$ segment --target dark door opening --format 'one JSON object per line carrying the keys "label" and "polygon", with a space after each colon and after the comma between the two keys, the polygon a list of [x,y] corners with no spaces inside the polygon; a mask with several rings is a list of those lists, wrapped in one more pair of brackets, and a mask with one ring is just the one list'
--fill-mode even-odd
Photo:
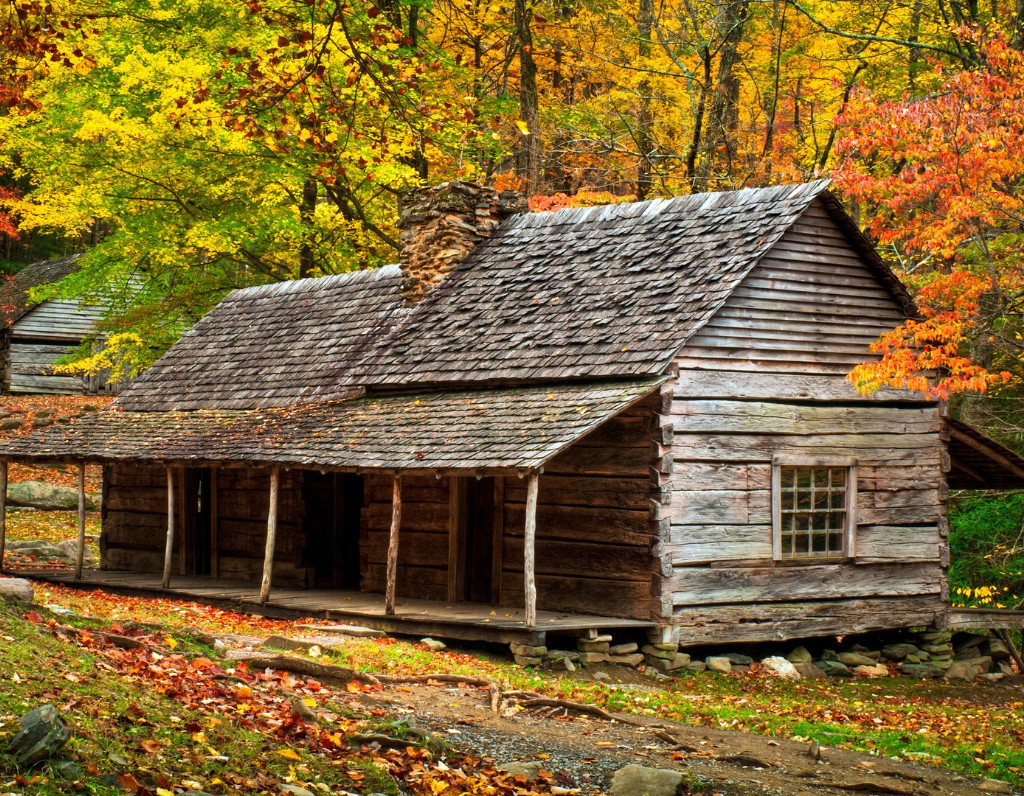
{"label": "dark door opening", "polygon": [[177,544],[179,552],[179,568],[182,575],[211,575],[212,555],[213,497],[211,493],[212,477],[210,468],[182,468],[175,473],[176,488],[178,493],[176,510],[179,520],[179,540]]}
{"label": "dark door opening", "polygon": [[314,568],[317,587],[358,589],[359,585],[359,529],[363,495],[363,478],[356,475],[304,471],[302,493],[304,505],[303,527],[306,538],[303,565]]}
{"label": "dark door opening", "polygon": [[495,479],[491,477],[486,477],[479,480],[472,478],[466,479],[466,498],[468,507],[466,528],[465,591],[464,599],[468,601],[490,603],[492,598],[492,573]]}

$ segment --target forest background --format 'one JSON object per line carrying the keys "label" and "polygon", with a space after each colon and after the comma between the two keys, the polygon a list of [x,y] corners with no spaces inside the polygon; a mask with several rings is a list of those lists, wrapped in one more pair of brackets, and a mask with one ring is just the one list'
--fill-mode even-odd
{"label": "forest background", "polygon": [[[922,315],[879,341],[881,361],[860,367],[850,377],[865,391],[886,383],[922,390],[1018,450],[1024,450],[1024,317],[1024,0],[381,0],[377,3],[318,0],[7,0],[0,24],[0,266],[11,273],[26,262],[82,251],[80,272],[36,296],[100,300],[113,308],[100,330],[108,347],[97,356],[89,340],[75,358],[82,368],[142,370],[234,287],[376,267],[397,260],[396,216],[403,190],[461,178],[526,191],[535,211],[830,178],[848,210],[916,295]],[[956,497],[953,577],[965,602],[1024,603],[1024,495]]]}

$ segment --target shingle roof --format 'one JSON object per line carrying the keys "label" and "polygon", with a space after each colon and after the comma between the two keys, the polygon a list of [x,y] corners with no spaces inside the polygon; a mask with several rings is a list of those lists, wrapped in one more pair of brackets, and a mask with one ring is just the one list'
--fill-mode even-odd
{"label": "shingle roof", "polygon": [[680,198],[519,216],[507,221],[401,322],[372,358],[345,376],[354,383],[389,385],[475,383],[491,380],[632,376],[662,372],[680,346],[709,318],[753,266],[829,184],[826,180],[808,184],[688,196]]}
{"label": "shingle roof", "polygon": [[8,280],[0,281],[0,317],[9,325],[17,321],[36,305],[29,299],[29,291],[35,287],[58,282],[79,269],[78,260],[80,255],[75,255],[43,261],[28,265]]}
{"label": "shingle roof", "polygon": [[0,442],[0,457],[21,461],[65,459],[186,462],[229,461],[256,464],[275,463],[346,468],[441,469],[536,468],[578,438],[660,386],[664,378],[628,381],[360,399],[257,410],[203,410],[188,412],[130,412],[110,410]]}
{"label": "shingle roof", "polygon": [[345,376],[356,361],[373,361],[364,355],[390,330],[394,318],[401,312],[398,294],[401,273],[397,265],[316,279],[299,280],[233,291],[191,329],[156,363],[132,383],[116,401],[125,410],[148,411],[267,408],[320,400],[335,400],[356,394]]}

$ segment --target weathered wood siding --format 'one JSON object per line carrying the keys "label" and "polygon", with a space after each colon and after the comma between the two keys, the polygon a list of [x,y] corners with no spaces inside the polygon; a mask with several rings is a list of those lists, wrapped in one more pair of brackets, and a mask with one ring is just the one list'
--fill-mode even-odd
{"label": "weathered wood siding", "polygon": [[[167,484],[165,468],[131,465],[106,465],[104,469],[104,484],[100,546],[102,569],[162,572],[167,525]],[[269,505],[269,471],[264,469],[222,468],[217,476],[217,561],[218,575],[224,579],[258,580],[262,572]],[[302,565],[305,539],[302,526],[304,508],[301,493],[302,471],[282,472],[273,583],[279,586],[314,586],[314,567]],[[188,543],[188,521],[181,521],[180,471],[175,472],[176,527],[174,572],[180,574],[181,546]]]}
{"label": "weathered wood siding", "polygon": [[[447,600],[448,578],[449,479],[426,476],[402,476],[402,507],[396,585],[396,596],[438,600]],[[392,476],[387,473],[370,473],[364,476],[364,508],[361,516],[360,555],[361,590],[367,592],[385,592],[387,553],[392,512]]]}
{"label": "weathered wood siding", "polygon": [[[657,606],[654,596],[659,576],[651,550],[659,531],[659,521],[652,517],[651,500],[661,493],[656,483],[652,486],[652,466],[658,466],[660,452],[656,440],[661,432],[661,411],[668,408],[671,396],[655,395],[602,425],[548,463],[539,481],[536,545],[538,608],[648,620]],[[526,483],[513,476],[505,479],[504,540],[502,557],[501,604],[522,607]]]}
{"label": "weathered wood siding", "polygon": [[[886,390],[865,399],[843,379],[852,367],[873,357],[867,346],[882,333],[905,320],[900,308],[821,206],[813,206],[765,257],[703,329],[678,354],[679,375],[672,404],[672,473],[661,477],[672,493],[660,516],[668,519],[669,531],[655,546],[664,573],[660,609],[679,629],[686,643],[767,640],[931,623],[946,600],[945,546],[948,455],[940,436],[939,407],[911,393]],[[836,563],[773,562],[771,503],[772,454],[856,457],[858,484],[854,555]]]}
{"label": "weathered wood siding", "polygon": [[108,372],[86,377],[79,374],[55,374],[52,367],[57,360],[74,350],[86,336],[94,332],[103,312],[102,308],[82,305],[73,301],[47,301],[38,305],[14,323],[4,336],[4,366],[3,389],[9,393],[116,394],[123,385],[110,382]]}

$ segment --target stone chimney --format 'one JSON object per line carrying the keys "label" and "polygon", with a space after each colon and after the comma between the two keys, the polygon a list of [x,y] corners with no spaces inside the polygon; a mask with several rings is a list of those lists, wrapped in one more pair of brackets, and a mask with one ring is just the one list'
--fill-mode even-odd
{"label": "stone chimney", "polygon": [[412,190],[402,195],[399,220],[396,225],[400,230],[402,283],[401,294],[406,306],[412,306],[425,298],[450,270],[467,257],[477,243],[489,236],[507,217],[527,211],[527,201],[520,192],[502,191],[468,182],[452,181],[437,186]]}

